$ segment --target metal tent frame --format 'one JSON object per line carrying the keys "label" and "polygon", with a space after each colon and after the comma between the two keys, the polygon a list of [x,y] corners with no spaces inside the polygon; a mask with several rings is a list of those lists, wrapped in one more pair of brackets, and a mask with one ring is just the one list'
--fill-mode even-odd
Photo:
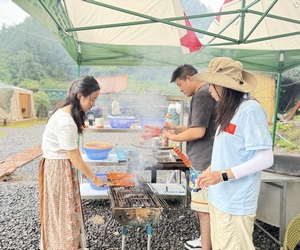
{"label": "metal tent frame", "polygon": [[[297,3],[286,2],[277,0],[226,0],[223,6],[234,6],[228,10],[224,8],[219,12],[187,16],[183,15],[176,15],[165,17],[154,14],[150,15],[141,11],[135,11],[132,5],[134,0],[126,1],[129,6],[120,5],[121,0],[109,1],[103,0],[13,0],[17,5],[41,22],[44,26],[48,28],[62,45],[77,64],[79,76],[81,65],[124,66],[176,66],[180,64],[187,63],[200,67],[205,67],[214,56],[227,56],[242,62],[244,69],[263,72],[277,72],[277,79],[275,109],[273,121],[272,137],[274,143],[279,102],[282,73],[300,65],[300,22],[297,11],[300,7]],[[118,44],[98,42],[89,42],[89,34],[98,32],[100,38],[102,33],[117,29],[121,32],[125,32],[130,27],[149,27],[158,24],[166,25],[178,30],[184,30],[201,34],[209,38],[207,43],[204,43],[201,50],[186,54],[182,54],[180,46],[168,45]],[[92,15],[104,16],[109,9],[119,14],[134,16],[133,21],[97,23],[89,25],[74,25],[83,17],[69,14],[75,11],[70,8],[80,8],[84,14],[90,11]],[[186,20],[214,17],[222,18],[228,16],[228,21],[216,31],[200,29],[181,24]],[[263,44],[279,41],[284,41],[282,45],[275,47],[271,45],[267,49]],[[170,0],[168,9],[178,7],[179,0]],[[230,36],[225,32],[235,26],[235,32]],[[256,35],[256,31],[262,27],[265,33]],[[85,40],[80,39],[82,32],[86,32],[87,36]],[[277,26],[274,32],[270,33],[268,27]],[[165,1],[154,1],[150,4],[158,4]],[[246,27],[251,21],[251,27]],[[268,22],[270,26],[264,26]],[[158,34],[152,34],[158,38]],[[274,25],[270,24],[270,20]]]}

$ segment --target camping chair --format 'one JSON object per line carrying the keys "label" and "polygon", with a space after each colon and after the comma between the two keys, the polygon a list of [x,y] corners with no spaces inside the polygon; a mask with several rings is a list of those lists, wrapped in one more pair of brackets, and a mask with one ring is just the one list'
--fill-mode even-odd
{"label": "camping chair", "polygon": [[293,218],[289,224],[286,230],[285,235],[283,246],[282,250],[295,250],[296,247],[300,241],[300,214],[299,214]]}

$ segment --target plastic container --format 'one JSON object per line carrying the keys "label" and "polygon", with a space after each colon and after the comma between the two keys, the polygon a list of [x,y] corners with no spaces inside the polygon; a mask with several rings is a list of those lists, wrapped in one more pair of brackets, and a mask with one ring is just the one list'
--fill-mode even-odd
{"label": "plastic container", "polygon": [[165,118],[140,118],[140,123],[142,128],[145,128],[145,125],[149,125],[154,126],[160,128],[162,128],[165,121]]}
{"label": "plastic container", "polygon": [[201,191],[201,189],[197,187],[196,182],[196,181],[198,177],[200,173],[201,175],[201,171],[196,172],[192,170],[190,170],[189,180],[189,184],[188,189],[189,190],[192,192],[198,192],[200,189]]}
{"label": "plastic container", "polygon": [[108,116],[108,119],[112,128],[130,128],[130,127],[133,123],[135,119],[135,117],[133,116]]}
{"label": "plastic container", "polygon": [[94,160],[103,160],[107,159],[109,154],[112,149],[112,144],[105,142],[88,142],[83,145],[83,149],[89,159]]}
{"label": "plastic container", "polygon": [[140,154],[141,150],[142,149],[137,147],[131,146],[120,146],[116,150],[115,149],[118,160],[126,160],[129,158],[127,157],[134,158],[138,158]]}
{"label": "plastic container", "polygon": [[[94,185],[91,180],[87,178],[87,179],[89,183],[91,188],[95,190],[107,190],[107,186],[102,187],[98,187],[98,188],[94,186]],[[101,177],[104,182],[107,182],[107,174],[105,173],[97,173],[94,175]]]}

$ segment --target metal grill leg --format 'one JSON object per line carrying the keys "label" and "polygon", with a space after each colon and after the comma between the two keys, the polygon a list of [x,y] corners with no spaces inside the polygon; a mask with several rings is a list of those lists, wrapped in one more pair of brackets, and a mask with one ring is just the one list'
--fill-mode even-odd
{"label": "metal grill leg", "polygon": [[[104,241],[105,240],[108,226],[110,225],[113,220],[113,217],[112,214],[109,220],[105,226],[104,230],[103,243]],[[100,250],[101,250],[102,244],[100,243],[102,243],[100,239],[98,246]]]}
{"label": "metal grill leg", "polygon": [[148,238],[147,245],[147,250],[150,250],[151,249],[151,245],[152,231],[152,226],[148,226],[147,229]]}
{"label": "metal grill leg", "polygon": [[125,242],[127,231],[125,226],[122,226],[122,250],[125,250]]}

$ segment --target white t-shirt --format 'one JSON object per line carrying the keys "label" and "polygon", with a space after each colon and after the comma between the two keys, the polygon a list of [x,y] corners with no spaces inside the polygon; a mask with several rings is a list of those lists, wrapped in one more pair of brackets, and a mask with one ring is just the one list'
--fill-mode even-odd
{"label": "white t-shirt", "polygon": [[43,157],[49,159],[69,159],[67,152],[69,150],[75,150],[78,146],[78,132],[77,127],[71,115],[67,113],[60,109],[53,114],[47,123],[43,134],[42,149],[43,153]]}
{"label": "white t-shirt", "polygon": [[177,114],[181,115],[180,114],[181,110],[181,106],[177,101],[175,104],[171,103],[170,105],[169,103],[168,110],[169,113],[171,109],[176,109]]}

